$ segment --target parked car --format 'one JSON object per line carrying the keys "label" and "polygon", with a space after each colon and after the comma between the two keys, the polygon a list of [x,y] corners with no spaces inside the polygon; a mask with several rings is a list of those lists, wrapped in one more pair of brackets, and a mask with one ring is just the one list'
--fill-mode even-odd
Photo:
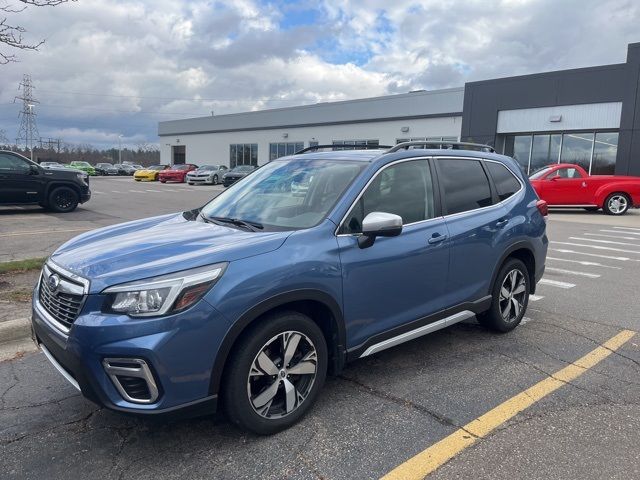
{"label": "parked car", "polygon": [[199,167],[194,164],[182,164],[180,165],[175,165],[159,173],[159,179],[161,183],[165,183],[168,181],[175,182],[184,183],[187,173],[195,170]]}
{"label": "parked car", "polygon": [[241,165],[233,168],[228,171],[222,175],[222,182],[225,187],[227,187],[231,185],[237,181],[243,178],[256,169],[256,167],[251,165]]}
{"label": "parked car", "polygon": [[228,171],[227,167],[223,165],[204,165],[193,171],[188,172],[186,176],[186,180],[190,185],[199,184],[208,184],[217,185],[220,181],[224,173]]}
{"label": "parked car", "polygon": [[118,172],[119,175],[132,175],[134,174],[136,170],[137,169],[132,166],[127,164],[114,164],[114,168],[116,168]]}
{"label": "parked car", "polygon": [[141,169],[137,169],[133,175],[136,181],[157,181],[159,178],[159,173],[164,170],[168,169],[170,167],[167,165],[153,165],[148,167],[144,167]]}
{"label": "parked car", "polygon": [[38,204],[44,208],[57,212],[64,213],[73,211],[79,204],[87,202],[91,197],[88,175],[84,172],[63,168],[45,168],[14,152],[0,150],[0,205],[11,205]]}
{"label": "parked car", "polygon": [[102,175],[106,175],[104,176],[110,175],[114,176],[119,174],[119,170],[110,163],[97,163],[95,169],[97,174]]}
{"label": "parked car", "polygon": [[[201,208],[102,228],[68,241],[48,258],[33,298],[33,326],[35,339],[55,367],[87,397],[113,410],[150,414],[193,408],[212,413],[220,403],[234,424],[261,434],[270,434],[296,423],[314,403],[329,371],[337,374],[347,361],[365,357],[474,316],[486,327],[503,333],[514,329],[525,315],[529,297],[544,272],[547,247],[545,206],[513,159],[484,151],[462,150],[401,150],[390,149],[309,153],[279,158],[259,168]],[[295,197],[282,183],[297,181],[300,171],[312,177],[304,197]]]}
{"label": "parked car", "polygon": [[44,168],[64,168],[66,167],[62,164],[58,162],[41,162],[39,165]]}
{"label": "parked car", "polygon": [[92,176],[96,175],[96,172],[94,167],[87,162],[83,161],[72,161],[69,165],[70,167],[83,171],[89,175]]}
{"label": "parked car", "polygon": [[534,173],[530,177],[531,183],[541,199],[545,200],[549,206],[571,208],[581,207],[591,211],[603,210],[608,215],[623,215],[631,208],[640,208],[640,177],[599,175],[591,176],[579,165],[562,163],[548,166]]}

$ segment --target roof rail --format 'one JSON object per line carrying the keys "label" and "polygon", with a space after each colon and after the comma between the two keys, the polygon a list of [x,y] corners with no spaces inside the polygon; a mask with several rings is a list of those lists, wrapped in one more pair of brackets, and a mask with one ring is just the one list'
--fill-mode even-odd
{"label": "roof rail", "polygon": [[344,150],[346,146],[349,149],[357,150],[380,149],[388,149],[393,147],[386,145],[369,145],[347,144],[328,144],[326,145],[316,145],[305,148],[299,151],[295,152],[295,155],[306,153],[310,151],[316,151],[320,149],[327,148],[331,148],[335,150]]}
{"label": "roof rail", "polygon": [[463,142],[435,141],[410,141],[406,142],[400,143],[390,148],[387,153],[392,153],[402,149],[407,149],[412,146],[422,146],[426,149],[442,149],[465,150],[476,150],[486,152],[495,153],[495,149],[491,145]]}

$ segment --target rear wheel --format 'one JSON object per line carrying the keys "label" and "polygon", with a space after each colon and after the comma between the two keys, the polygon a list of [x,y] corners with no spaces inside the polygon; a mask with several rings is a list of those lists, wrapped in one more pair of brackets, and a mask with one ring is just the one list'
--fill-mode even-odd
{"label": "rear wheel", "polygon": [[78,194],[72,189],[68,187],[57,187],[49,194],[47,206],[51,211],[62,213],[67,213],[75,210],[79,202]]}
{"label": "rear wheel", "polygon": [[530,290],[528,269],[523,262],[514,258],[510,258],[503,265],[496,279],[492,293],[492,303],[489,310],[477,316],[478,322],[494,331],[505,332],[513,330],[521,321],[526,311]]}
{"label": "rear wheel", "polygon": [[290,311],[273,314],[247,332],[236,347],[225,372],[223,392],[223,404],[228,417],[236,425],[259,434],[272,434],[289,427],[298,421],[313,405],[325,380],[328,361],[327,346],[321,330],[310,318],[297,312]]}
{"label": "rear wheel", "polygon": [[630,201],[628,195],[620,192],[616,192],[608,196],[605,201],[603,206],[603,210],[606,214],[613,215],[621,215],[625,214],[628,210],[630,206]]}

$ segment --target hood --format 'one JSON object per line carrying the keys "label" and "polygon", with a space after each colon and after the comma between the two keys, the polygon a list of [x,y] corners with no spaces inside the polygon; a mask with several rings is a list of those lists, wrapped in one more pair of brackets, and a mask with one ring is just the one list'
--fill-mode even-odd
{"label": "hood", "polygon": [[291,232],[254,232],[186,219],[184,214],[179,213],[150,218],[98,229],[78,236],[64,244],[50,256],[51,260],[62,267],[91,281],[90,291],[95,294],[112,285],[226,261],[232,261],[269,252],[279,248]]}

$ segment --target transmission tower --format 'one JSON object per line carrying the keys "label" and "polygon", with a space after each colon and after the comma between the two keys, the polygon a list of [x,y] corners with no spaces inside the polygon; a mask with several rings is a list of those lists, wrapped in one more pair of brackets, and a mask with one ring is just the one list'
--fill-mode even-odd
{"label": "transmission tower", "polygon": [[18,85],[23,95],[15,97],[14,102],[17,100],[22,100],[23,104],[22,110],[19,114],[20,124],[16,140],[16,144],[24,143],[25,149],[29,149],[33,161],[33,150],[34,144],[39,137],[36,121],[36,114],[34,110],[35,105],[39,103],[33,96],[33,86],[30,74],[24,74],[22,82]]}

